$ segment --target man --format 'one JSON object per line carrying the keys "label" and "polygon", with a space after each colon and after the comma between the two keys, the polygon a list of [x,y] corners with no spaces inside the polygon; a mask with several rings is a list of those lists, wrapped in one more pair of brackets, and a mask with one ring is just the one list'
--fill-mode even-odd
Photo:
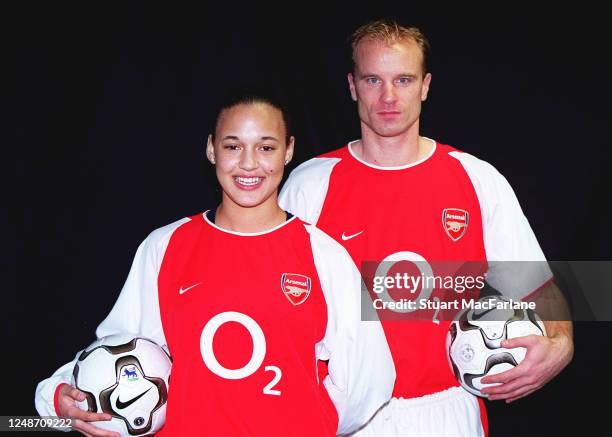
{"label": "man", "polygon": [[[362,137],[342,148],[306,162],[294,170],[281,193],[280,202],[284,208],[321,228],[345,246],[363,273],[373,261],[388,273],[397,263],[407,261],[436,270],[435,261],[487,261],[490,265],[487,280],[493,287],[514,298],[541,300],[560,296],[544,263],[531,263],[532,272],[520,281],[503,272],[504,266],[492,261],[545,261],[544,256],[509,184],[491,165],[468,154],[419,135],[419,120],[422,102],[426,100],[432,77],[426,66],[428,42],[418,29],[403,27],[392,21],[376,21],[358,28],[352,36],[353,71],[348,75],[350,93],[358,108]],[[372,435],[484,435],[487,431],[484,404],[461,388],[449,368],[444,343],[450,320],[440,320],[434,310],[417,310],[423,312],[413,321],[382,319],[397,373],[392,401],[361,432]],[[502,347],[528,347],[527,358],[512,370],[484,378],[482,383],[503,383],[483,390],[491,400],[503,399],[509,402],[536,391],[562,370],[571,360],[573,349],[571,322],[546,321],[547,337],[524,337],[507,340]],[[424,294],[420,297],[438,298]]]}

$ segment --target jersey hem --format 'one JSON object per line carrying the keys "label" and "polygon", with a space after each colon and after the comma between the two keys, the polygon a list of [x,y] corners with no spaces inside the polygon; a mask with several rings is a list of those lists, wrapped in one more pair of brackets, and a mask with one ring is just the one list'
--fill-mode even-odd
{"label": "jersey hem", "polygon": [[546,280],[543,284],[536,288],[532,291],[520,299],[523,301],[527,301],[533,299],[539,295],[544,289],[547,285],[554,281],[554,277],[550,277],[550,278]]}
{"label": "jersey hem", "polygon": [[53,400],[53,406],[55,411],[55,415],[59,417],[58,411],[59,395],[60,390],[62,386],[67,385],[69,385],[66,383],[61,383],[56,387]]}

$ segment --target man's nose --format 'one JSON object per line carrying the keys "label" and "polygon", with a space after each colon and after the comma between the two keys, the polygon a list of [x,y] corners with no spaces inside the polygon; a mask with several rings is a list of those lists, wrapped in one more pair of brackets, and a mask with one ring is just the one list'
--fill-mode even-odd
{"label": "man's nose", "polygon": [[381,96],[381,100],[386,103],[391,103],[395,101],[396,99],[396,92],[394,87],[392,83],[387,83],[383,85],[382,95]]}

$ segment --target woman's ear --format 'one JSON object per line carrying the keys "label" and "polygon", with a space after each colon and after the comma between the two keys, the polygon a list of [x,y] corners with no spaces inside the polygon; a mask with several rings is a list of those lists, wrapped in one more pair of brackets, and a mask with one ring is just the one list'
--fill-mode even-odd
{"label": "woman's ear", "polygon": [[289,143],[287,144],[287,148],[285,154],[285,165],[287,165],[292,159],[294,151],[294,147],[295,139],[292,135],[289,139]]}
{"label": "woman's ear", "polygon": [[215,158],[215,154],[214,150],[212,134],[209,134],[208,136],[206,148],[206,154],[207,158],[213,165],[216,163]]}

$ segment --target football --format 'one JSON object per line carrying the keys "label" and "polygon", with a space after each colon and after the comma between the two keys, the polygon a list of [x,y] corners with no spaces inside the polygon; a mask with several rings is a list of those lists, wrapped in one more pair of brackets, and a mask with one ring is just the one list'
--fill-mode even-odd
{"label": "football", "polygon": [[169,380],[171,368],[171,358],[164,349],[152,341],[144,338],[120,335],[114,335],[99,339],[86,348],[79,356],[74,367],[72,385],[86,394],[86,400],[78,403],[80,408],[88,411],[109,413],[114,417],[109,421],[91,422],[95,426],[120,433],[123,436],[147,435],[157,431],[164,425]]}
{"label": "football", "polygon": [[486,397],[480,389],[494,384],[483,384],[479,381],[487,375],[497,374],[510,369],[522,362],[525,357],[526,349],[522,347],[518,348],[506,349],[501,347],[501,342],[506,339],[530,335],[546,335],[544,324],[539,317],[533,310],[520,307],[507,298],[499,296],[483,297],[474,303],[473,307],[467,308],[458,314],[450,325],[446,340],[446,349],[451,369],[461,386],[471,393],[477,396]]}

